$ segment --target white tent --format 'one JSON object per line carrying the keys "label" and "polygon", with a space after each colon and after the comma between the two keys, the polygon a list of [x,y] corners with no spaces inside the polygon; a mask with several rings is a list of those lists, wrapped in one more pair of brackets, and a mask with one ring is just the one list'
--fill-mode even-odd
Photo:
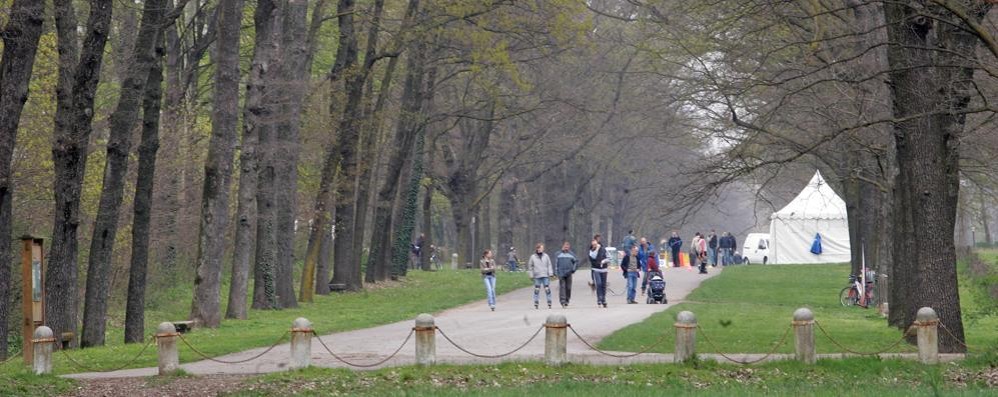
{"label": "white tent", "polygon": [[[771,242],[770,262],[777,264],[815,263],[838,263],[850,261],[850,244],[846,205],[817,171],[806,187],[786,206],[772,215],[770,228]],[[811,251],[812,245],[817,234],[821,235],[822,253],[814,255]]]}

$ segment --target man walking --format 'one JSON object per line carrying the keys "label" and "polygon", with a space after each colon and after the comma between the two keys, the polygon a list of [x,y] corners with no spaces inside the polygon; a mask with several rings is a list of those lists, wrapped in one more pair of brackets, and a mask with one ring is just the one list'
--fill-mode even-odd
{"label": "man walking", "polygon": [[539,296],[540,288],[544,287],[547,302],[549,309],[552,307],[552,297],[549,283],[551,278],[554,274],[553,266],[549,256],[544,251],[544,246],[541,242],[535,245],[535,255],[532,255],[528,261],[528,275],[534,280],[534,288],[533,299],[536,310],[539,306]]}
{"label": "man walking", "polygon": [[715,230],[712,229],[708,237],[708,250],[707,252],[708,264],[713,267],[716,267],[717,263],[718,238],[716,234]]}
{"label": "man walking", "polygon": [[626,290],[627,304],[636,304],[636,287],[640,273],[637,259],[638,249],[636,246],[631,248],[631,250],[623,259],[621,263],[621,268],[624,273],[624,277],[626,280]]}
{"label": "man walking", "polygon": [[515,247],[510,247],[507,256],[507,264],[509,272],[514,272],[518,271],[518,259]]}
{"label": "man walking", "polygon": [[555,267],[559,282],[559,298],[562,308],[567,308],[571,297],[572,283],[572,276],[577,269],[578,261],[575,255],[571,251],[571,247],[568,241],[563,243],[562,250],[557,254]]}
{"label": "man walking", "polygon": [[653,253],[653,246],[646,238],[642,237],[639,244],[638,249],[637,258],[640,270],[644,273],[641,284],[641,294],[644,295],[646,291],[649,277],[648,266],[649,258]]}
{"label": "man walking", "polygon": [[622,251],[625,255],[630,253],[631,248],[637,245],[637,240],[634,235],[634,230],[629,230],[628,235],[624,237],[623,242],[622,240],[621,247]]}
{"label": "man walking", "polygon": [[668,245],[671,252],[673,267],[680,267],[680,262],[679,258],[683,242],[679,236],[678,231],[672,231],[672,237],[668,241]]}

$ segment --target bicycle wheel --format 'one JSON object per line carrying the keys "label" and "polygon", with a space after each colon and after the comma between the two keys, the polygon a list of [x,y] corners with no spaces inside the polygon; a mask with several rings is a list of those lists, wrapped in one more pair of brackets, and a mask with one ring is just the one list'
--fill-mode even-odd
{"label": "bicycle wheel", "polygon": [[843,288],[840,292],[840,302],[842,306],[851,306],[856,305],[858,300],[854,289],[852,286]]}

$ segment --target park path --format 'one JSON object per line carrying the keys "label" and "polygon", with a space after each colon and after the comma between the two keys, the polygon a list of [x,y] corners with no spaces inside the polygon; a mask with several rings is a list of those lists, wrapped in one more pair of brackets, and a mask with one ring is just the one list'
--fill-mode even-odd
{"label": "park path", "polygon": [[[611,271],[608,278],[612,292],[608,291],[608,308],[598,308],[595,303],[595,295],[587,285],[590,275],[589,271],[578,271],[574,277],[572,302],[566,310],[558,304],[557,282],[551,282],[554,309],[546,308],[545,299],[541,290],[541,309],[533,309],[533,287],[516,290],[498,297],[496,311],[490,311],[484,300],[434,314],[436,325],[458,344],[473,353],[491,355],[506,353],[521,345],[535,333],[549,314],[563,313],[576,331],[593,344],[620,329],[643,320],[680,302],[704,280],[720,273],[722,268],[712,268],[709,275],[701,275],[688,268],[665,268],[664,272],[668,305],[626,304],[624,293],[625,282],[618,271]],[[374,363],[391,354],[402,344],[415,322],[411,320],[376,327],[325,335],[320,338],[342,359],[359,364]],[[260,358],[244,364],[222,364],[206,360],[180,365],[184,370],[194,375],[228,374],[254,374],[284,371],[287,364],[290,348],[288,344],[281,344]],[[437,333],[437,361],[441,363],[467,364],[542,360],[544,351],[543,330],[540,335],[516,353],[500,359],[474,357],[458,350]],[[571,360],[576,363],[613,364],[630,362],[671,361],[671,355],[652,354],[626,359],[618,359],[594,352],[570,332],[568,340],[568,352]],[[82,379],[136,377],[156,375],[156,368],[140,368],[109,372],[72,374],[67,377]],[[314,337],[312,348],[312,365],[322,367],[348,367],[329,355]],[[409,340],[396,356],[377,368],[414,364],[414,340]],[[257,348],[218,357],[226,361],[236,361],[260,354],[266,348]],[[528,277],[523,273],[499,273],[497,283],[511,277]]]}

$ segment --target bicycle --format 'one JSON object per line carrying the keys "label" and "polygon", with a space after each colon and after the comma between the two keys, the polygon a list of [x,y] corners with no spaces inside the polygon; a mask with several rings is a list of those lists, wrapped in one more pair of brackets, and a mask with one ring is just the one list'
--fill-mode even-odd
{"label": "bicycle", "polygon": [[[855,275],[849,275],[849,285],[843,288],[839,293],[840,303],[844,306],[859,306],[865,308],[877,305],[876,284],[875,272],[869,271],[866,278],[866,285],[862,286],[858,277]],[[862,295],[863,299],[859,299]]]}

